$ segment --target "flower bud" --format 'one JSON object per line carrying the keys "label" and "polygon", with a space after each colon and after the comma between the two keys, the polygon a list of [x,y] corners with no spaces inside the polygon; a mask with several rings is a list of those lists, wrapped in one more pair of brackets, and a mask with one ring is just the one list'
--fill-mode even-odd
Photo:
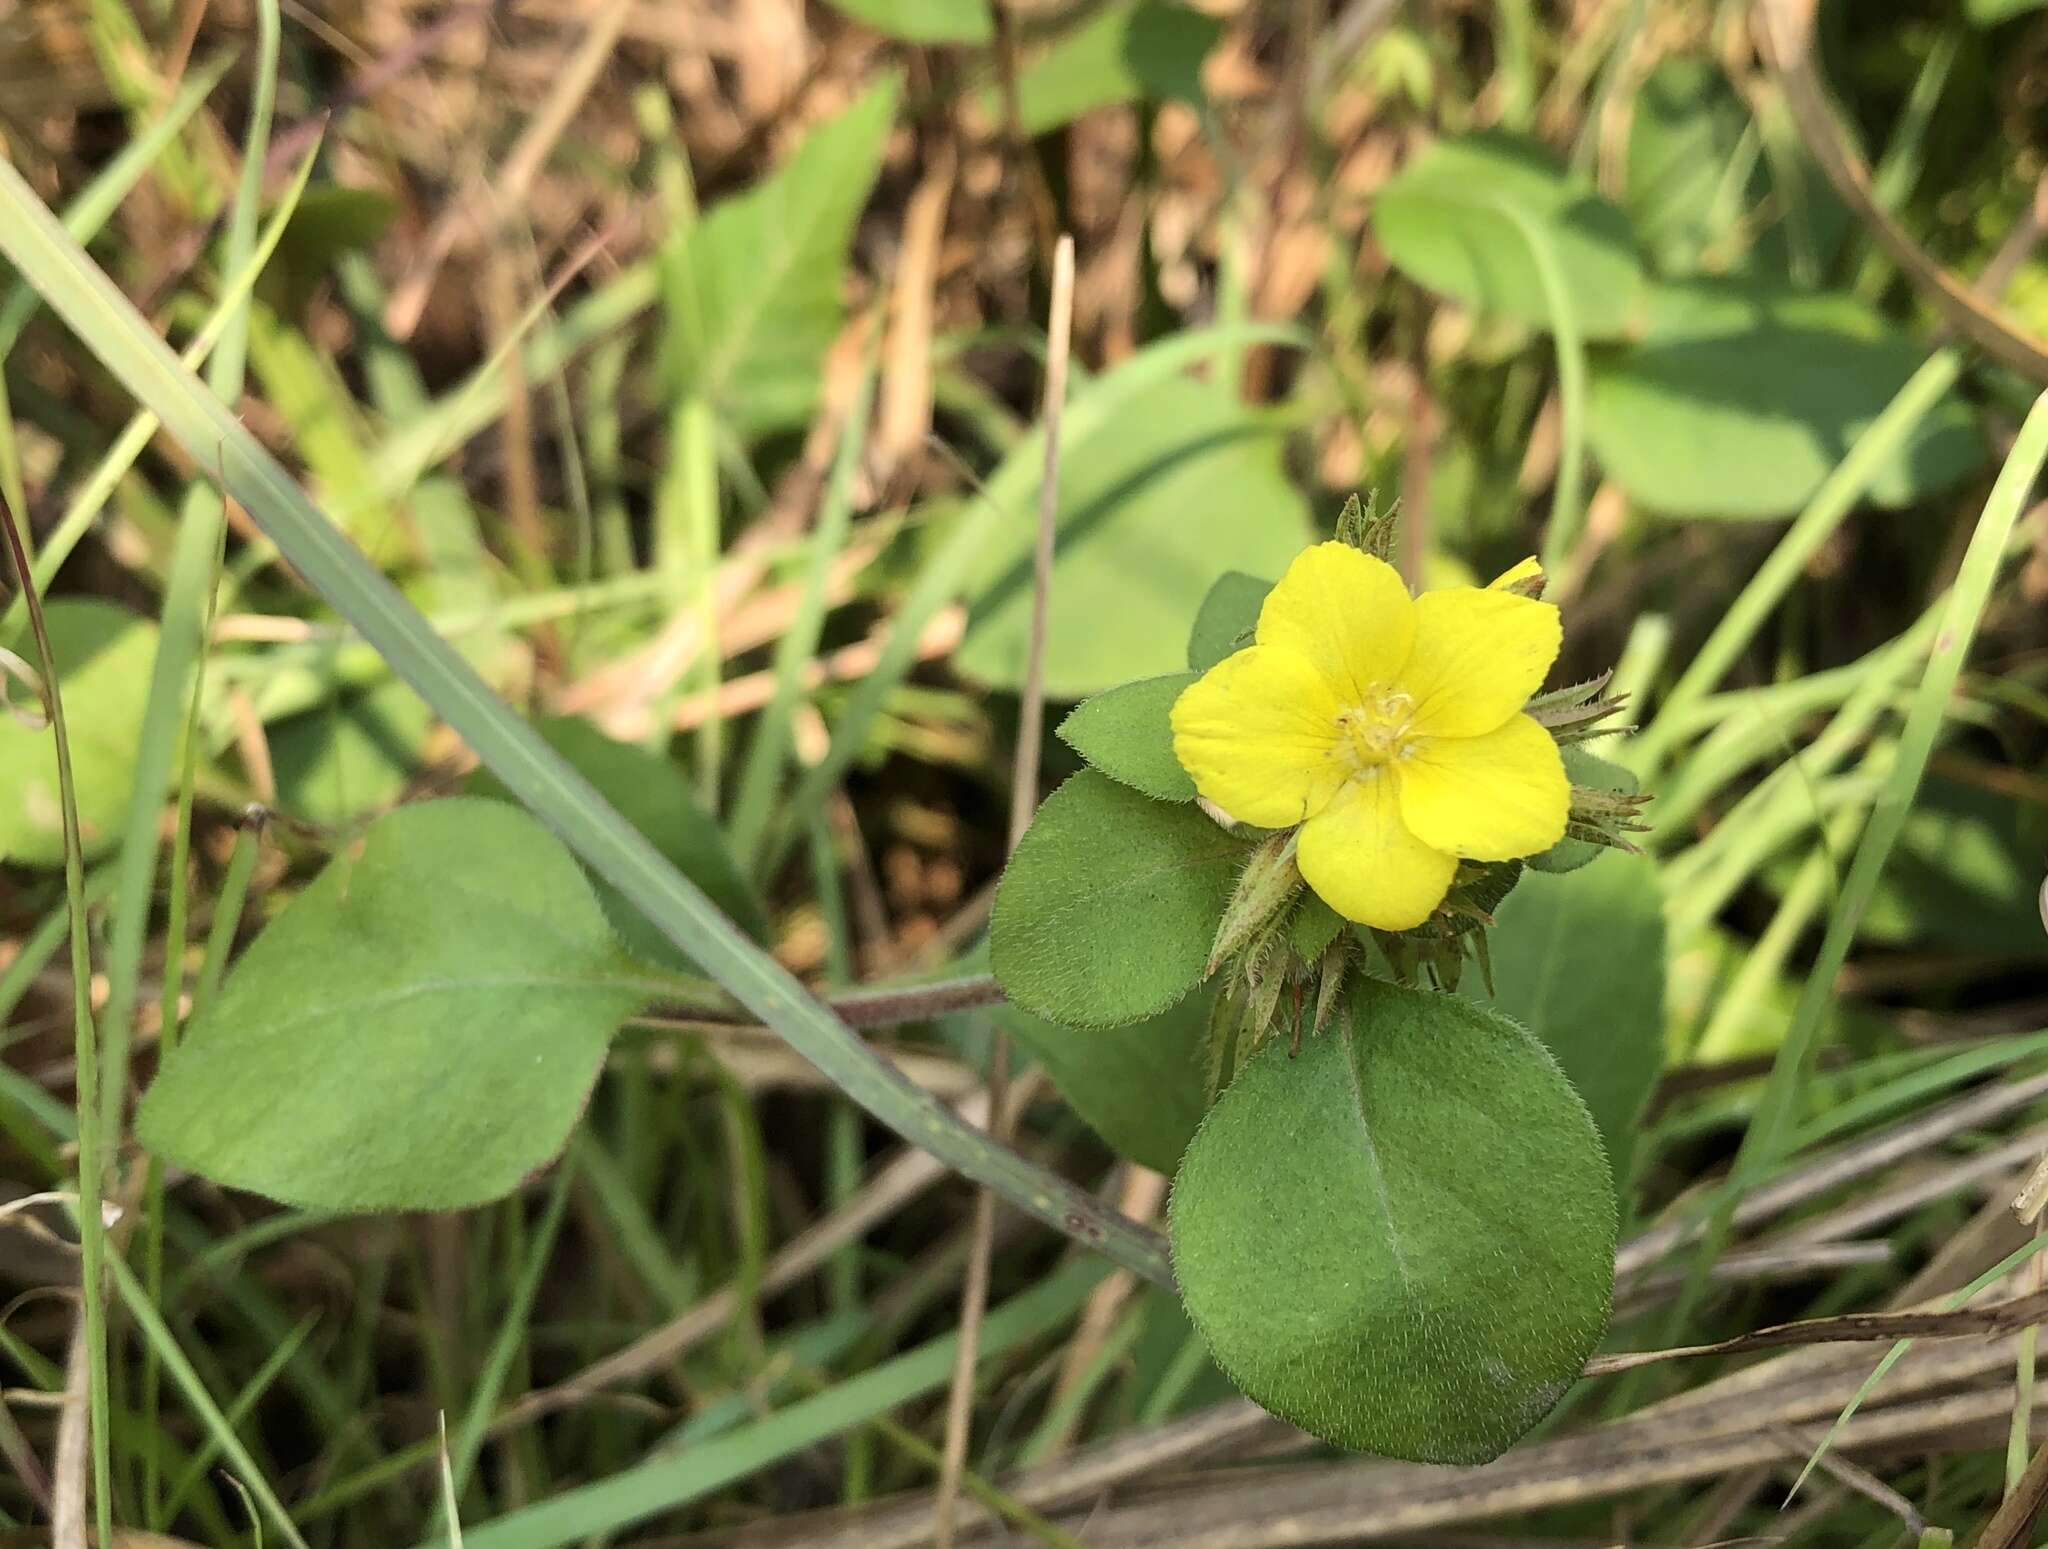
{"label": "flower bud", "polygon": [[1295,862],[1296,834],[1291,831],[1268,838],[1252,852],[1219,925],[1204,976],[1214,974],[1223,961],[1256,939],[1289,908],[1303,882]]}

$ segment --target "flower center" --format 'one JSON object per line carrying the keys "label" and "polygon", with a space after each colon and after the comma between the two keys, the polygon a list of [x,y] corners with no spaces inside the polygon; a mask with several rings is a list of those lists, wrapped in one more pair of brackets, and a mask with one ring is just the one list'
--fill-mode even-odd
{"label": "flower center", "polygon": [[1344,747],[1359,774],[1370,773],[1382,765],[1413,752],[1415,740],[1409,732],[1415,709],[1413,697],[1406,693],[1376,685],[1367,690],[1363,704],[1340,713],[1338,720]]}

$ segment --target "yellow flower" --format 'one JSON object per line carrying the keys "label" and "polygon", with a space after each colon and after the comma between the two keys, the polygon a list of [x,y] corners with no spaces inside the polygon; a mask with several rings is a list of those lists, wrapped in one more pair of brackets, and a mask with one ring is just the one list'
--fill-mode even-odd
{"label": "yellow flower", "polygon": [[1181,694],[1171,712],[1175,753],[1203,796],[1237,820],[1277,830],[1301,824],[1296,861],[1305,881],[1342,916],[1382,930],[1403,930],[1422,924],[1444,899],[1460,860],[1503,861],[1541,852],[1563,837],[1571,791],[1549,732],[1522,711],[1559,653],[1561,627],[1557,607],[1500,588],[1538,573],[1520,565],[1489,588],[1454,587],[1411,598],[1393,567],[1348,545],[1328,541],[1300,553],[1263,605],[1252,645],[1223,660]]}

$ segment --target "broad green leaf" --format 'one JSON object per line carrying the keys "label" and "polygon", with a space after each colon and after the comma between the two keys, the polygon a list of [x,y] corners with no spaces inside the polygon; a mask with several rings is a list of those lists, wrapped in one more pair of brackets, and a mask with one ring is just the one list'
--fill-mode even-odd
{"label": "broad green leaf", "polygon": [[[1057,553],[1052,581],[1045,667],[1045,692],[1054,699],[1080,699],[1128,680],[1181,669],[1180,642],[1201,600],[1220,574],[1233,569],[1278,573],[1309,538],[1307,508],[1284,470],[1280,431],[1193,380],[1174,378],[1160,384],[1109,425],[1067,447],[1062,460]],[[1007,689],[1021,687],[1028,645],[1034,524],[1027,508],[1001,527],[968,580],[972,620],[955,665],[976,682]]]}
{"label": "broad green leaf", "polygon": [[[1615,481],[1644,506],[1672,516],[1765,519],[1796,512],[1925,359],[1926,348],[1847,295],[1798,293],[1739,280],[1699,280],[1656,290],[1641,342],[1594,360],[1588,402],[1588,436],[1596,456]],[[1880,470],[1870,493],[1876,504],[1897,508],[1949,487],[1980,468],[1988,450],[1972,410],[1952,392],[1923,420],[1905,447]]]}
{"label": "broad green leaf", "polygon": [[783,166],[745,191],[716,204],[700,221],[679,230],[661,257],[669,363],[678,392],[703,396],[727,425],[746,437],[808,423],[817,399],[822,357],[842,326],[842,277],[858,217],[877,176],[899,93],[892,77],[874,86],[839,116],[814,130]]}
{"label": "broad green leaf", "polygon": [[[585,720],[573,716],[538,720],[535,727],[546,742],[583,776],[681,872],[705,892],[725,914],[756,940],[766,939],[767,923],[760,901],[740,874],[719,825],[702,811],[682,770],[673,761],[637,746],[616,741]],[[630,951],[651,963],[690,966],[675,946],[607,884],[593,879],[605,911]],[[489,771],[479,770],[470,778],[469,789],[476,794],[511,801],[512,796]]]}
{"label": "broad green leaf", "polygon": [[[1033,136],[1048,132],[1097,107],[1141,99],[1201,102],[1201,65],[1221,32],[1221,22],[1170,0],[1139,0],[1105,6],[1064,36],[1022,70],[1017,83],[1018,111],[1023,131]],[[991,88],[982,94],[986,109],[1000,113],[1000,96]]]}
{"label": "broad green leaf", "polygon": [[276,724],[268,735],[281,809],[293,816],[328,827],[341,827],[396,803],[416,769],[433,718],[426,704],[404,683],[391,677],[375,687],[345,691],[328,704],[292,716]]}
{"label": "broad green leaf", "polygon": [[[898,1079],[872,1050],[760,948],[754,945],[567,767],[306,497],[282,467],[224,403],[195,379],[107,276],[82,252],[8,162],[0,157],[0,251],[112,375],[144,402],[197,466],[211,467],[298,572],[446,719],[453,731],[599,873],[702,960],[708,973],[801,1052],[854,1101],[973,1181],[995,1190],[1032,1216],[1062,1230],[1093,1208],[1088,1196],[1057,1174],[990,1140],[933,1098]],[[1097,1221],[1088,1234],[1093,1247],[1155,1284],[1171,1279],[1166,1250],[1155,1233],[1117,1217]],[[905,640],[884,650],[873,701],[890,691],[892,651],[907,660],[917,633],[905,627]],[[909,610],[933,613],[953,588],[949,576],[907,601]],[[851,748],[816,767],[821,789],[835,780]],[[1198,330],[1192,345],[1166,358],[1181,360],[1214,342]],[[641,290],[637,279],[616,287],[629,312]],[[852,708],[858,720],[874,707],[856,693]]]}
{"label": "broad green leaf", "polygon": [[[1662,1067],[1664,1055],[1666,945],[1662,897],[1651,860],[1612,852],[1567,876],[1529,876],[1496,911],[1497,925],[1487,933],[1495,1007],[1543,1040],[1585,1102],[1603,1138],[1615,1178],[1624,1188],[1630,1175],[1638,1120]],[[1466,975],[1460,991],[1478,1003],[1488,1002],[1479,975]]]}
{"label": "broad green leaf", "polygon": [[993,21],[986,0],[828,0],[832,7],[888,36],[912,43],[988,45],[994,38]]}
{"label": "broad green leaf", "polygon": [[1540,327],[1551,326],[1551,311],[1527,237],[1502,205],[1511,205],[1532,220],[1550,242],[1582,335],[1592,338],[1620,336],[1637,321],[1644,280],[1627,215],[1564,170],[1543,146],[1505,134],[1487,133],[1437,143],[1415,157],[1378,195],[1372,229],[1394,263],[1417,281],[1478,309]]}
{"label": "broad green leaf", "polygon": [[1494,1458],[1548,1414],[1572,1383],[1607,1326],[1617,1219],[1609,1170],[1585,1107],[1541,1044],[1514,1023],[1453,997],[1366,980],[1353,987],[1351,1020],[1305,1040],[1298,1057],[1276,1036],[1243,1065],[1187,1147],[1170,1200],[1172,1248],[1185,1303],[1219,1365],[1258,1403],[1313,1434],[1346,1447],[1425,1462],[1474,1464]]}
{"label": "broad green leaf", "polygon": [[578,1118],[616,1027],[645,1000],[579,867],[559,841],[521,810],[497,802],[462,797],[404,807],[375,823],[357,849],[338,856],[257,938],[159,1073],[139,1109],[139,1135],[153,1152],[215,1181],[307,1208],[343,1211],[458,1210],[502,1196],[559,1152]]}
{"label": "broad green leaf", "polygon": [[[135,775],[137,738],[144,712],[157,635],[156,626],[111,603],[66,597],[47,604],[46,619],[67,720],[83,846],[89,856],[104,849],[117,838]],[[62,814],[54,741],[34,691],[9,679],[3,688],[9,705],[0,709],[0,859],[20,865],[51,867],[63,864]],[[41,672],[33,636],[25,629],[5,644],[33,670]]]}
{"label": "broad green leaf", "polygon": [[1971,24],[1981,28],[1991,28],[2042,7],[2048,0],[1965,0],[1964,11]]}
{"label": "broad green leaf", "polygon": [[1707,58],[1673,55],[1659,62],[1636,92],[1628,142],[1624,202],[1642,248],[1664,274],[1694,273],[1709,250],[1723,249],[1723,260],[1734,258],[1733,244],[1752,202],[1753,186],[1764,181],[1759,146],[1748,109],[1715,62]]}
{"label": "broad green leaf", "polygon": [[[1633,772],[1594,755],[1578,744],[1561,749],[1566,773],[1572,784],[1620,794],[1633,794],[1639,789],[1639,781]],[[1567,836],[1548,850],[1529,858],[1526,865],[1537,871],[1558,874],[1571,872],[1589,863],[1607,847]]]}
{"label": "broad green leaf", "polygon": [[1203,971],[1222,914],[1249,850],[1194,806],[1159,803],[1092,770],[1069,778],[1041,807],[1001,878],[991,918],[991,968],[1012,1003],[1047,1020],[1083,1028],[1119,1027],[1162,1012],[1186,995]]}
{"label": "broad green leaf", "polygon": [[1090,698],[1067,716],[1056,733],[1097,770],[1156,799],[1171,802],[1192,801],[1198,792],[1173,752],[1170,716],[1172,705],[1198,674],[1186,671],[1128,683]]}
{"label": "broad green leaf", "polygon": [[1187,651],[1187,667],[1201,673],[1251,643],[1261,609],[1275,582],[1232,570],[1217,578],[1203,598],[1192,625]]}
{"label": "broad green leaf", "polygon": [[1213,995],[1193,994],[1159,1015],[1116,1028],[1072,1028],[1053,1023],[1008,1006],[997,1019],[1039,1061],[1074,1111],[1122,1156],[1171,1175],[1207,1107],[1206,1036]]}

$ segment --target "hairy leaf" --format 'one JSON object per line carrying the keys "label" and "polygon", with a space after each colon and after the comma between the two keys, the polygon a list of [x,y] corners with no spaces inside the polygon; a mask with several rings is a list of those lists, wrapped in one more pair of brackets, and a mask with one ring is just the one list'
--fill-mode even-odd
{"label": "hairy leaf", "polygon": [[1536,326],[1552,326],[1551,308],[1528,237],[1504,206],[1510,206],[1534,223],[1551,248],[1582,336],[1593,338],[1621,336],[1635,323],[1643,292],[1643,274],[1626,214],[1565,171],[1542,145],[1497,132],[1437,143],[1416,156],[1379,194],[1373,217],[1374,232],[1394,263],[1423,284],[1481,310]]}
{"label": "hairy leaf", "polygon": [[[46,620],[68,723],[76,796],[84,849],[89,856],[113,842],[125,813],[136,767],[136,740],[145,708],[157,627],[120,607],[96,600],[65,598],[47,604]],[[34,690],[8,678],[3,689],[11,708],[0,710],[0,860],[52,868],[63,863],[62,815],[54,739]],[[34,641],[26,629],[5,645],[35,672],[42,670]]]}
{"label": "hairy leaf", "polygon": [[456,1210],[500,1197],[560,1152],[621,1020],[646,999],[575,859],[543,826],[513,806],[472,797],[406,806],[373,824],[357,850],[339,855],[249,946],[217,999],[195,1020],[145,1096],[137,1122],[144,1143],[168,1160],[220,1182],[305,1207],[343,1211]]}
{"label": "hairy leaf", "polygon": [[1159,803],[1094,771],[1081,771],[1044,802],[1000,881],[991,921],[991,967],[1011,1001],[1037,1016],[1076,1027],[1116,1027],[1157,1014],[1180,1000],[1200,977],[1222,914],[1249,852],[1246,843],[1224,831],[1194,806]]}
{"label": "hairy leaf", "polygon": [[1175,757],[1169,716],[1173,703],[1198,674],[1187,672],[1140,680],[1105,691],[1081,704],[1061,724],[1057,733],[1095,769],[1156,799],[1171,802],[1193,801],[1197,793],[1194,783]]}
{"label": "hairy leaf", "polygon": [[1608,1318],[1617,1217],[1607,1165],[1587,1111],[1543,1046],[1513,1022],[1449,996],[1367,980],[1352,989],[1352,1017],[1290,1054],[1285,1037],[1271,1039],[1243,1067],[1206,1118],[1180,1165],[1170,1209],[1174,1257],[1187,1308],[1218,1363],[1256,1401],[1313,1434],[1344,1446],[1417,1461],[1469,1464],[1493,1459],[1553,1409],[1600,1338]]}

